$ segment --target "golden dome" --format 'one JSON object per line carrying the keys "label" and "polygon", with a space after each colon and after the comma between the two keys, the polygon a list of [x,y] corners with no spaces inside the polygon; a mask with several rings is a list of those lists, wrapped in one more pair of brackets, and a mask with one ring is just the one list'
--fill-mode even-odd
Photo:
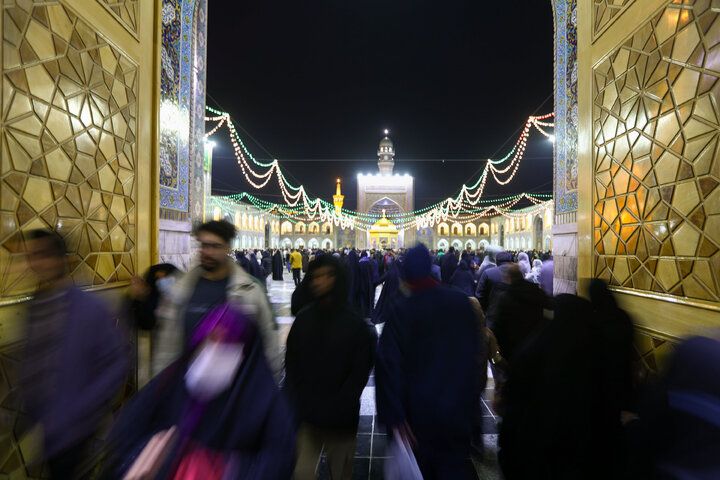
{"label": "golden dome", "polygon": [[372,226],[371,231],[397,232],[397,227],[388,220],[385,215],[385,211],[383,208],[383,213],[382,218],[378,221]]}

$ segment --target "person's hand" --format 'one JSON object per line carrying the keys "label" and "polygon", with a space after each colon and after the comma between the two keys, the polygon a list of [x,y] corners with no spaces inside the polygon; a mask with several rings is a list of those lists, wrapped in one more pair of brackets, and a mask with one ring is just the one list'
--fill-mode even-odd
{"label": "person's hand", "polygon": [[417,446],[418,442],[411,429],[407,422],[403,422],[403,423],[393,426],[392,429],[395,435],[397,435],[413,448]]}
{"label": "person's hand", "polygon": [[136,274],[131,278],[130,283],[129,289],[131,297],[136,300],[145,300],[149,295],[151,291],[150,287],[140,276]]}

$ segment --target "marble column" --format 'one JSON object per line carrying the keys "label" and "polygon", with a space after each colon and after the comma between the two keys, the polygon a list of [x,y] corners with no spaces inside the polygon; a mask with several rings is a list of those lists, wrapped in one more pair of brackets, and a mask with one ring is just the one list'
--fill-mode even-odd
{"label": "marble column", "polygon": [[192,231],[192,226],[190,222],[161,219],[159,221],[159,237],[158,241],[159,255],[159,263],[171,263],[181,270],[187,271],[190,267],[191,263]]}
{"label": "marble column", "polygon": [[[569,223],[556,223],[552,228],[553,262],[554,275],[553,288],[553,294],[558,295],[564,293],[577,294],[577,264],[578,260],[577,239],[578,228],[576,222]],[[559,215],[555,218],[562,221],[562,215]]]}

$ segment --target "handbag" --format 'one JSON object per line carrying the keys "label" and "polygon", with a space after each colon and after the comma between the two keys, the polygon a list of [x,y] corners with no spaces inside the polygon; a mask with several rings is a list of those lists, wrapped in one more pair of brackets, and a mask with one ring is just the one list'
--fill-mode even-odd
{"label": "handbag", "polygon": [[178,437],[177,428],[174,426],[169,429],[159,432],[152,436],[123,478],[123,480],[149,480],[153,479],[164,464],[175,447]]}
{"label": "handbag", "polygon": [[384,472],[384,478],[387,480],[424,480],[411,448],[407,441],[403,438],[395,431],[393,437],[393,441],[388,447],[388,457],[385,461]]}

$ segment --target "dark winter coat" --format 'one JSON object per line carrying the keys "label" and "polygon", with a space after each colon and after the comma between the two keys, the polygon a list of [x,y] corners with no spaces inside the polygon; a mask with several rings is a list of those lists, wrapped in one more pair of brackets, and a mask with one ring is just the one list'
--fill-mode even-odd
{"label": "dark winter coat", "polygon": [[465,452],[470,443],[472,419],[476,410],[479,393],[479,360],[482,348],[481,335],[475,314],[469,300],[463,293],[435,284],[429,277],[425,283],[428,287],[415,291],[410,297],[399,300],[386,321],[379,344],[376,368],[376,395],[379,421],[387,425],[398,425],[407,421],[418,442],[426,449],[437,452]]}
{"label": "dark winter coat", "polygon": [[280,251],[276,251],[272,259],[272,275],[273,275],[272,279],[282,281],[283,279],[283,275],[284,265],[282,255]]}
{"label": "dark winter coat", "polygon": [[342,431],[354,431],[358,425],[361,394],[367,382],[373,361],[373,339],[368,326],[362,318],[347,306],[348,276],[340,261],[329,255],[324,255],[311,264],[308,276],[312,278],[313,272],[319,267],[330,265],[337,269],[334,291],[330,294],[331,303],[313,301],[298,313],[287,338],[285,386],[295,407],[298,420],[319,427]]}
{"label": "dark winter coat", "polygon": [[467,262],[464,260],[459,262],[457,268],[451,277],[449,283],[453,287],[468,296],[474,296],[474,280],[473,275],[468,266]]}

